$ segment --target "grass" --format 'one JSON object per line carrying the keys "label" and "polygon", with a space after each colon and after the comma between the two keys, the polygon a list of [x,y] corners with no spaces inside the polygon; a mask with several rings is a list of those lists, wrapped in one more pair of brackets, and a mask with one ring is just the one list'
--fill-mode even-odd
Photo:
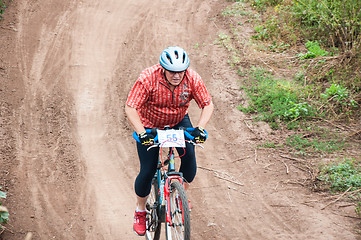
{"label": "grass", "polygon": [[239,15],[242,16],[246,16],[250,15],[250,12],[245,10],[247,9],[245,7],[241,2],[237,2],[231,6],[226,8],[221,14],[221,15],[226,16],[235,16]]}
{"label": "grass", "polygon": [[289,150],[294,152],[299,155],[308,155],[318,153],[331,153],[343,150],[345,142],[336,135],[322,133],[324,134],[322,135],[307,137],[305,137],[301,134],[295,134],[290,136],[286,138],[286,144],[289,148]]}
{"label": "grass", "polygon": [[[347,5],[351,0],[340,1],[308,0],[299,0],[299,6],[293,1],[269,0],[244,0],[235,2],[222,13],[223,17],[231,18],[229,30],[219,34],[217,43],[229,52],[228,61],[243,80],[241,88],[245,92],[247,104],[236,107],[241,111],[252,116],[255,120],[267,122],[271,128],[287,136],[273,143],[266,139],[257,146],[265,148],[275,148],[287,151],[302,158],[315,159],[315,161],[326,156],[331,160],[331,164],[322,166],[318,180],[333,192],[344,191],[351,187],[351,192],[361,188],[360,160],[349,157],[349,149],[358,144],[349,137],[351,128],[354,132],[359,132],[351,123],[359,120],[361,114],[360,107],[361,73],[359,63],[361,59],[361,26],[361,15],[342,28],[351,30],[342,34],[340,27],[348,22],[339,20],[357,16],[361,11],[347,12],[355,6]],[[238,32],[251,25],[254,30],[253,34],[248,40]],[[356,211],[361,217],[361,195],[353,195]],[[287,74],[287,79],[275,74],[278,68],[294,74]],[[267,59],[245,59],[245,56],[257,55],[257,51],[263,53],[258,55]],[[334,24],[325,31],[326,22],[333,23],[338,20],[340,25]],[[333,156],[342,154],[347,157],[341,162]],[[345,8],[332,8],[340,3],[346,4]],[[361,7],[361,1],[353,1],[357,6]],[[316,5],[321,9],[317,18]],[[336,11],[334,15],[328,11]],[[281,64],[284,60],[287,64]]]}
{"label": "grass", "polygon": [[293,82],[280,79],[276,79],[268,72],[261,68],[257,68],[253,67],[248,74],[249,78],[247,83],[242,87],[246,92],[249,99],[250,99],[249,106],[245,107],[239,105],[238,109],[246,113],[257,114],[257,119],[264,121],[269,123],[273,129],[278,129],[281,121],[289,122],[299,118],[313,115],[314,109],[304,98],[299,86]]}

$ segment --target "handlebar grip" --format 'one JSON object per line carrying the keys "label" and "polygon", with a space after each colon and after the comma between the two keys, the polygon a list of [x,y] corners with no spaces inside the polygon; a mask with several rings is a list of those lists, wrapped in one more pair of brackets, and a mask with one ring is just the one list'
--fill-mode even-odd
{"label": "handlebar grip", "polygon": [[133,132],[133,137],[136,141],[140,143],[139,137],[138,136],[136,132]]}
{"label": "handlebar grip", "polygon": [[189,140],[193,140],[195,138],[188,132],[188,128],[187,131],[184,131],[185,137],[189,139]]}
{"label": "handlebar grip", "polygon": [[[141,143],[139,139],[138,134],[135,132],[133,132],[133,137],[137,142]],[[156,135],[154,139],[155,142],[159,141],[158,140],[158,135]],[[146,129],[147,134],[148,133],[151,133],[152,130],[150,129]]]}
{"label": "handlebar grip", "polygon": [[[195,138],[189,133],[192,132],[196,129],[194,128],[186,128],[184,132],[186,137],[191,140],[192,140]],[[208,135],[207,131],[204,129],[203,129],[206,134],[206,140],[208,136]]]}

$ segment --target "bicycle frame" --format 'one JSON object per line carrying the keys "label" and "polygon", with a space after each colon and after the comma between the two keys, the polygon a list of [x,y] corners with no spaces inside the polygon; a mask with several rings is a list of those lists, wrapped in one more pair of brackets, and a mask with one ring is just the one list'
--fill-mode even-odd
{"label": "bicycle frame", "polygon": [[[167,161],[169,161],[168,170],[166,171],[161,159],[159,159],[159,161],[160,167],[158,164],[157,173],[157,178],[158,186],[163,187],[163,192],[160,188],[159,191],[160,191],[159,198],[159,207],[166,206],[166,223],[168,223],[171,227],[172,225],[172,221],[171,216],[169,199],[170,191],[170,183],[175,180],[179,181],[183,186],[184,188],[183,174],[175,171],[175,161],[174,152],[175,148],[171,147],[169,150]],[[164,180],[164,186],[160,183]],[[162,170],[162,166],[163,164],[163,168]]]}

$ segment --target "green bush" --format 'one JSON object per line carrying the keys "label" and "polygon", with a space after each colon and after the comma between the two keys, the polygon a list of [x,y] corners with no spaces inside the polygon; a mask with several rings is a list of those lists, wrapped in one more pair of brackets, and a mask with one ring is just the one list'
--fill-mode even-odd
{"label": "green bush", "polygon": [[301,53],[297,55],[301,58],[299,59],[310,59],[315,58],[321,56],[325,56],[329,55],[329,53],[320,47],[319,43],[316,41],[307,41],[305,45],[308,51],[306,54]]}
{"label": "green bush", "polygon": [[[6,224],[8,220],[9,214],[7,210],[5,209],[4,211],[1,207],[2,203],[0,202],[0,229],[2,228],[2,224]],[[5,199],[6,197],[6,193],[0,190],[0,198],[1,198]],[[0,188],[1,190],[1,186]]]}
{"label": "green bush", "polygon": [[300,103],[296,103],[290,102],[290,108],[285,112],[284,117],[287,119],[294,119],[311,115],[312,111],[312,108],[308,103],[304,102]]}
{"label": "green bush", "polygon": [[[355,104],[354,101],[349,101],[349,90],[346,88],[338,84],[333,84],[328,88],[327,88],[323,94],[320,95],[325,99],[326,99],[330,100],[331,98],[334,99],[342,105]],[[347,103],[350,102],[352,102],[351,103]]]}
{"label": "green bush", "polygon": [[[269,12],[263,16],[263,24],[258,25],[258,34],[267,32],[269,38],[271,35],[273,39],[281,38],[282,41],[291,44],[295,44],[297,40],[302,38],[314,41],[322,41],[322,45],[329,47],[339,48],[343,51],[347,51],[353,49],[360,50],[361,44],[361,1],[357,0],[290,0],[247,0],[251,5],[260,12]],[[278,27],[275,32],[269,28],[276,23]]]}
{"label": "green bush", "polygon": [[325,182],[330,185],[330,188],[335,191],[344,191],[351,187],[351,190],[361,189],[361,168],[360,164],[353,159],[347,159],[337,164],[327,165],[322,168],[320,175],[318,179]]}
{"label": "green bush", "polygon": [[331,1],[327,0],[295,0],[288,8],[294,17],[294,23],[297,24],[299,23],[305,34],[309,36],[305,38],[316,40],[322,39],[328,46],[341,48],[345,51],[352,49],[352,48],[357,49],[360,47],[361,39],[360,35],[361,31],[361,1],[357,0],[335,0]]}
{"label": "green bush", "polygon": [[2,16],[6,7],[5,3],[1,0],[0,1],[0,19],[2,19]]}
{"label": "green bush", "polygon": [[358,104],[357,103],[354,99],[352,99],[350,91],[345,87],[342,86],[338,84],[332,84],[329,88],[325,89],[325,91],[321,94],[321,98],[324,102],[323,106],[326,111],[329,112],[343,114],[350,115],[355,111],[357,111]]}

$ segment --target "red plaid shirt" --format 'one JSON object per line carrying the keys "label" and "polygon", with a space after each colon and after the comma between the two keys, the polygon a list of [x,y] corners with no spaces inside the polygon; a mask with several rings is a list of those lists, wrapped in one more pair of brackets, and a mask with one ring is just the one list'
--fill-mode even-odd
{"label": "red plaid shirt", "polygon": [[189,103],[193,98],[201,109],[211,103],[211,98],[205,86],[201,77],[193,70],[188,68],[182,81],[172,92],[168,85],[164,75],[164,71],[160,64],[158,64],[144,70],[140,75],[138,79],[135,83],[128,96],[126,104],[136,109],[145,128],[163,128],[168,125],[172,127],[180,122],[188,112]]}

